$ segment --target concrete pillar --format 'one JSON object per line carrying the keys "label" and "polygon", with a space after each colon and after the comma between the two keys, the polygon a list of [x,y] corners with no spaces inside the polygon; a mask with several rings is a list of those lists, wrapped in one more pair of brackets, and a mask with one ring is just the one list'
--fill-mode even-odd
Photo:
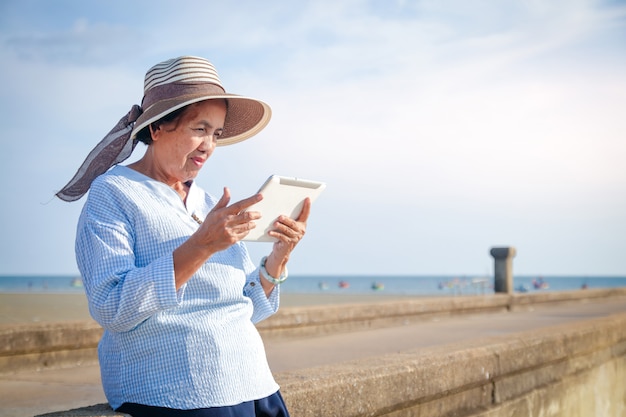
{"label": "concrete pillar", "polygon": [[490,254],[494,257],[494,288],[496,293],[507,293],[512,294],[514,290],[513,283],[513,277],[512,260],[516,253],[516,249],[513,247],[495,247],[490,250]]}

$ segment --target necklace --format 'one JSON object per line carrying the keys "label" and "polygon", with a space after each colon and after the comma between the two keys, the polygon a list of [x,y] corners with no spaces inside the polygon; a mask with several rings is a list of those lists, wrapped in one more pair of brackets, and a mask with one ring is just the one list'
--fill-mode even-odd
{"label": "necklace", "polygon": [[203,222],[195,213],[192,214],[191,215],[191,216],[195,222],[196,221],[200,226]]}

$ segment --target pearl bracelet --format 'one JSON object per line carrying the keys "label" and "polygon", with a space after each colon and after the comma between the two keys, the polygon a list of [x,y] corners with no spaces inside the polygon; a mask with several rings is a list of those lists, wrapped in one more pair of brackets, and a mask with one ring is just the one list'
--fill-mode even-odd
{"label": "pearl bracelet", "polygon": [[267,280],[268,281],[275,285],[278,285],[282,283],[288,278],[288,273],[287,268],[285,265],[283,272],[278,279],[275,278],[270,275],[267,271],[265,267],[267,256],[266,256],[261,259],[260,268],[260,270],[261,276]]}

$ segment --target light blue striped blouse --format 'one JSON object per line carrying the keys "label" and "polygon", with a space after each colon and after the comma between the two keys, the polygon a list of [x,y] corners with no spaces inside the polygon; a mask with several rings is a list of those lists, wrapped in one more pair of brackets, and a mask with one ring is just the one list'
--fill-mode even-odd
{"label": "light blue striped blouse", "polygon": [[91,315],[105,330],[98,349],[104,391],[113,409],[127,402],[182,409],[202,408],[231,405],[268,396],[279,390],[268,366],[262,339],[253,324],[270,316],[278,309],[279,291],[277,286],[268,299],[260,285],[258,268],[253,264],[243,243],[239,243],[211,257],[181,289],[175,290],[172,252],[199,227],[190,215],[204,219],[216,201],[193,183],[190,189],[186,206],[172,188],[124,166],[116,166],[93,182],[78,224],[76,243],[77,263],[83,278]]}

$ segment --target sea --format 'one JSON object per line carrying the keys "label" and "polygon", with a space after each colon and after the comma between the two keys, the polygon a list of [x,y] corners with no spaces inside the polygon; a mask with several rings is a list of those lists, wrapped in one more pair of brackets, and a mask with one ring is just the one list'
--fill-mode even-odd
{"label": "sea", "polygon": [[[294,275],[281,285],[281,291],[285,293],[302,294],[350,294],[354,295],[373,294],[396,295],[436,296],[494,294],[493,278],[484,276],[446,276],[428,275],[374,276],[346,275],[338,276],[316,275]],[[626,287],[626,276],[514,276],[514,287],[516,292],[561,291],[607,288]],[[25,276],[15,276],[5,275],[0,277],[0,293],[27,293],[75,294],[85,293],[80,276],[45,276],[41,275]]]}

